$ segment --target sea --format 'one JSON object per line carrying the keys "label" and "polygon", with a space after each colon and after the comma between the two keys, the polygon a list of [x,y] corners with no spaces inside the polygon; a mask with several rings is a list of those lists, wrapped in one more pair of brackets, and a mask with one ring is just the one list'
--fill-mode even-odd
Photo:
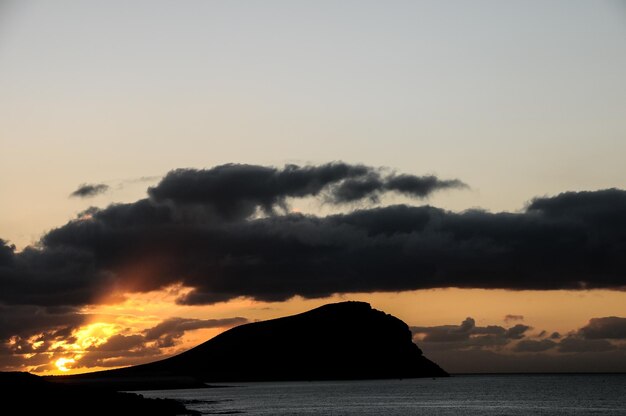
{"label": "sea", "polygon": [[626,375],[612,374],[572,375],[459,375],[446,378],[437,378],[389,380],[343,381],[224,383],[215,388],[148,391],[137,392],[147,397],[176,399],[184,403],[188,409],[196,410],[206,415],[227,414],[266,415],[424,415],[428,416],[473,415],[626,415]]}

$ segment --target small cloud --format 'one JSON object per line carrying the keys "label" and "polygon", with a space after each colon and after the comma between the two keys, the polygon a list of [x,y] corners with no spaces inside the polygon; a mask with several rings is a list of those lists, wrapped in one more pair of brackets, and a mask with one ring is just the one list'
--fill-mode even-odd
{"label": "small cloud", "polygon": [[524,320],[524,316],[523,315],[507,314],[503,319],[505,323],[509,323],[511,321],[522,321]]}
{"label": "small cloud", "polygon": [[105,184],[81,184],[75,191],[70,194],[70,197],[89,198],[105,192],[109,189],[109,186]]}
{"label": "small cloud", "polygon": [[506,330],[505,337],[511,339],[520,339],[524,337],[525,336],[525,332],[532,328],[532,327],[526,325],[520,324],[518,324]]}
{"label": "small cloud", "polygon": [[131,179],[124,181],[127,183],[135,183],[152,182],[156,181],[162,178],[162,176],[158,176],[154,175],[156,176],[142,176],[137,178]]}

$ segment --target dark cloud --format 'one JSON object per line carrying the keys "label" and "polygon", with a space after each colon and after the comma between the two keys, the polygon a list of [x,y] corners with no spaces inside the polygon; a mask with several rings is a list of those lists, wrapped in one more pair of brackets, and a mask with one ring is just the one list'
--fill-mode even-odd
{"label": "dark cloud", "polygon": [[[244,222],[203,236],[208,240],[223,242],[219,248],[207,247],[201,260],[193,263],[196,269],[203,263],[213,270],[205,275],[221,276],[212,281],[198,277],[189,283],[198,289],[181,301],[188,303],[214,302],[242,295],[264,300],[282,300],[297,294],[307,297],[325,296],[336,292],[375,291],[392,291],[439,287],[538,289],[622,288],[626,282],[622,271],[626,263],[621,250],[625,249],[626,227],[604,226],[592,216],[586,215],[578,219],[554,217],[553,212],[545,216],[536,208],[529,212],[517,214],[493,214],[475,210],[457,214],[430,207],[390,206],[319,218],[300,215],[289,215]],[[583,199],[595,198],[602,200],[605,194],[624,191],[600,191],[595,194],[582,194]],[[613,216],[626,216],[626,202],[622,210],[613,212]],[[212,257],[208,266],[206,257]]]}
{"label": "dark cloud", "polygon": [[434,175],[419,177],[412,175],[400,174],[402,175],[391,175],[384,184],[383,190],[398,192],[407,196],[423,198],[427,196],[436,190],[449,188],[458,189],[467,188],[467,185],[459,180],[440,180]]}
{"label": "dark cloud", "polygon": [[579,330],[579,333],[586,339],[626,339],[626,318],[612,316],[610,317],[594,318],[590,320],[588,324]]}
{"label": "dark cloud", "polygon": [[17,340],[21,339],[25,340],[34,336],[43,341],[54,340],[60,337],[67,336],[74,329],[84,324],[91,315],[81,313],[78,309],[70,307],[45,307],[33,305],[13,305],[9,306],[0,304],[0,343],[6,341],[12,337]]}
{"label": "dark cloud", "polygon": [[74,197],[87,198],[92,197],[105,192],[109,189],[109,186],[105,184],[82,184],[74,191],[70,195],[70,197]]}
{"label": "dark cloud", "polygon": [[505,323],[507,323],[511,321],[522,321],[524,320],[524,316],[522,315],[508,314],[506,315],[505,315],[504,319],[503,319]]}
{"label": "dark cloud", "polygon": [[[398,291],[441,287],[523,289],[541,290],[603,288],[620,290],[626,286],[626,191],[618,190],[572,193],[532,200],[527,210],[519,213],[491,213],[477,210],[455,213],[429,206],[398,205],[366,209],[322,217],[310,215],[277,213],[288,198],[317,195],[343,201],[352,199],[341,188],[346,182],[379,176],[384,186],[404,192],[405,175],[384,175],[372,167],[337,163],[319,166],[274,168],[245,165],[226,165],[207,170],[180,170],[171,172],[150,192],[151,197],[132,203],[112,205],[104,209],[93,208],[75,220],[47,233],[38,245],[17,253],[5,242],[0,243],[0,301],[6,304],[79,305],[93,303],[113,286],[131,291],[149,291],[179,282],[194,290],[177,301],[188,304],[214,303],[243,296],[263,301],[281,301],[297,295],[310,298],[348,292]],[[258,209],[274,214],[261,218],[250,216]],[[142,277],[125,271],[143,269]]]}
{"label": "dark cloud", "polygon": [[546,339],[541,340],[522,340],[518,342],[515,346],[513,350],[516,352],[532,352],[534,353],[546,351],[555,348],[558,344],[552,340]]}
{"label": "dark cloud", "polygon": [[276,209],[286,210],[287,205],[286,198],[299,198],[319,195],[323,193],[327,201],[338,204],[356,201],[367,198],[375,201],[382,193],[395,191],[411,197],[423,198],[440,189],[467,187],[460,180],[440,180],[434,176],[397,175],[393,173],[386,175],[379,169],[363,165],[352,165],[340,162],[316,166],[306,166],[288,165],[281,169],[273,167],[237,164],[227,164],[204,170],[188,169],[178,169],[167,174],[157,186],[149,188],[149,195],[155,202],[169,202],[182,207],[194,207],[225,220],[235,220],[249,218],[259,209],[268,214],[274,213]]}
{"label": "dark cloud", "polygon": [[411,175],[392,175],[385,178],[375,171],[371,171],[364,175],[358,178],[352,178],[344,181],[339,185],[332,189],[330,200],[336,203],[344,203],[357,201],[366,198],[372,201],[377,202],[381,194],[385,192],[397,192],[406,196],[417,198],[424,198],[438,189],[455,188],[459,189],[468,187],[464,183],[458,180],[440,180],[434,176],[427,176],[419,177]]}
{"label": "dark cloud", "polygon": [[555,218],[566,218],[579,221],[585,219],[595,224],[607,226],[616,226],[620,228],[626,225],[626,219],[624,218],[615,216],[626,203],[626,192],[616,189],[606,189],[608,190],[596,191],[568,192],[562,193],[555,197],[545,197],[532,199],[527,211],[540,213],[548,217]]}
{"label": "dark cloud", "polygon": [[550,339],[559,339],[561,338],[561,334],[560,333],[555,331],[556,332],[554,332],[550,335]]}

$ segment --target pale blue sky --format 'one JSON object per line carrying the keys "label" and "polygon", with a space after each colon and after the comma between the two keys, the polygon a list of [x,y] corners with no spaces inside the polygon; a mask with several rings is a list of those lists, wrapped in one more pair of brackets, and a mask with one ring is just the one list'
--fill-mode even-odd
{"label": "pale blue sky", "polygon": [[[516,210],[533,196],[572,190],[626,186],[626,4],[619,1],[220,1],[0,1],[0,236],[23,247],[51,228],[61,224],[91,204],[101,205],[140,198],[149,182],[124,182],[144,176],[159,176],[177,167],[207,167],[231,161],[275,165],[342,160],[390,167],[413,174],[433,173],[467,182],[473,189],[439,194],[427,202],[455,210],[479,206],[491,210]],[[108,182],[113,191],[87,202],[66,197],[82,182]]]}

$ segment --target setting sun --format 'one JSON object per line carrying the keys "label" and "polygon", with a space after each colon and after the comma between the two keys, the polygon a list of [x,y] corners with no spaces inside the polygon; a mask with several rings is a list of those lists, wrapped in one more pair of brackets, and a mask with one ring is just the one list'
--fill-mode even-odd
{"label": "setting sun", "polygon": [[59,370],[63,372],[67,372],[71,370],[65,366],[68,364],[72,364],[76,361],[72,358],[59,358],[55,363],[55,364]]}

